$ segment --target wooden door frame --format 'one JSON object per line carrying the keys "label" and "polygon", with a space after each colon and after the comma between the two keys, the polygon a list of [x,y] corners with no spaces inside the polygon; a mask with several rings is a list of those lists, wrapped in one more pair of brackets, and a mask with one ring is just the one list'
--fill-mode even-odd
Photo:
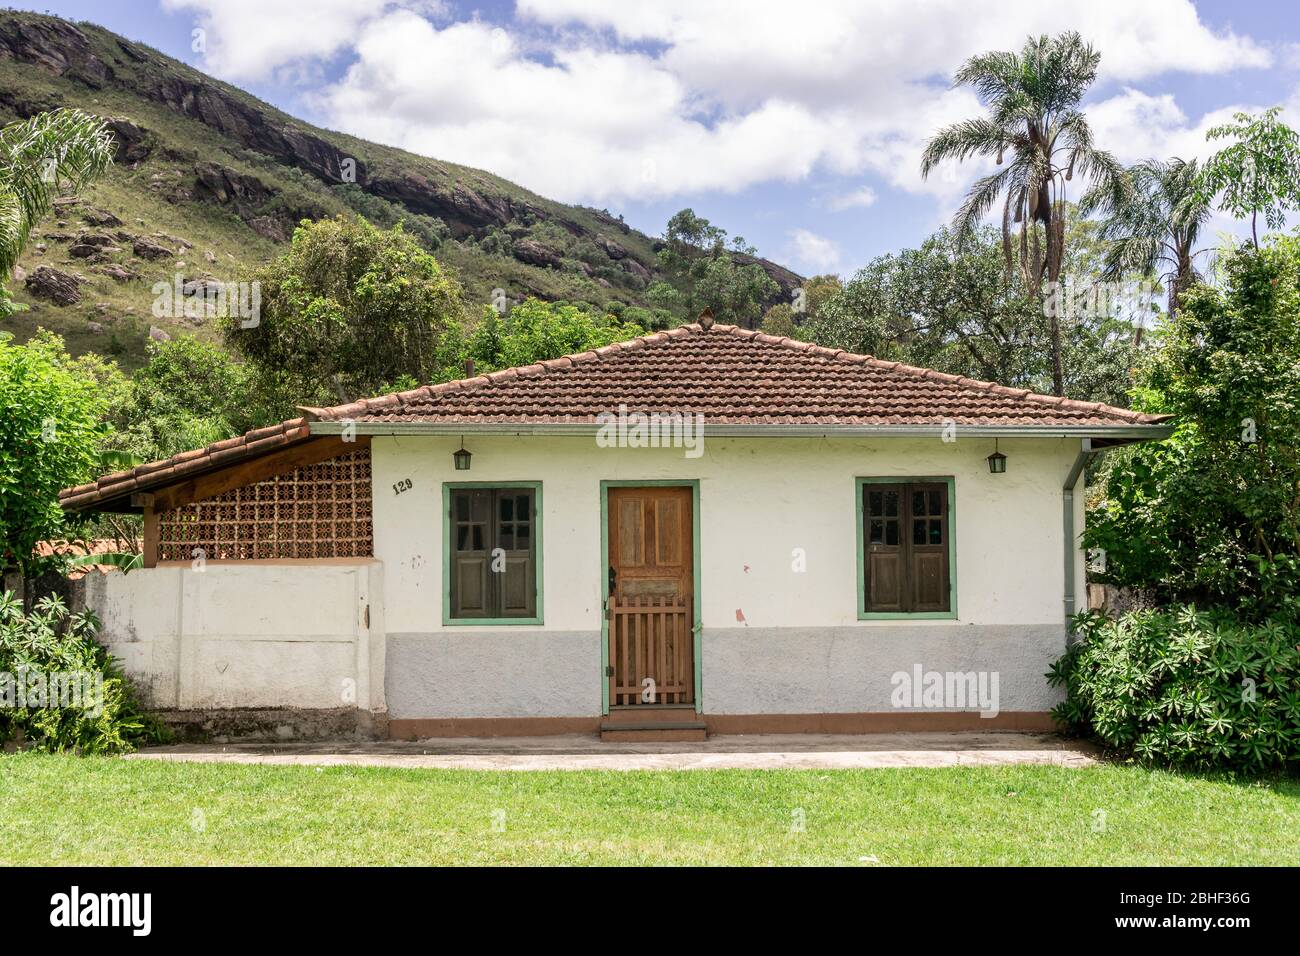
{"label": "wooden door frame", "polygon": [[685,487],[691,489],[692,510],[693,638],[692,645],[694,680],[694,705],[697,713],[702,713],[702,671],[701,550],[700,479],[660,479],[630,480],[600,480],[600,554],[599,585],[602,598],[600,605],[601,625],[601,658],[600,677],[602,692],[602,715],[608,715],[610,706],[608,669],[609,665],[609,621],[607,612],[609,552],[609,525],[608,492],[612,488],[665,487]]}

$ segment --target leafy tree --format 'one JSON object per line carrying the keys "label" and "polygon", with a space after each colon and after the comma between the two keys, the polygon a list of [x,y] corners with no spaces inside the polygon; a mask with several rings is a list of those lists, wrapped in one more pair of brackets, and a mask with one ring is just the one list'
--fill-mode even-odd
{"label": "leafy tree", "polygon": [[821,313],[823,305],[843,289],[843,283],[837,275],[826,274],[811,277],[805,280],[801,287],[803,292],[802,305],[802,314],[795,313],[801,322],[817,318]]}
{"label": "leafy tree", "polygon": [[146,461],[159,459],[219,441],[280,420],[257,391],[251,372],[218,346],[187,336],[167,342],[149,344],[147,362],[131,376],[125,395],[110,405],[109,419],[115,430],[110,445]]}
{"label": "leafy tree", "polygon": [[656,309],[670,312],[680,317],[688,314],[687,297],[669,282],[660,280],[652,283],[646,288],[645,297]]}
{"label": "leafy tree", "polygon": [[13,344],[11,335],[0,333],[0,570],[15,569],[28,578],[44,564],[32,554],[38,542],[59,536],[65,525],[58,499],[59,490],[88,480],[98,472],[101,444],[108,428],[103,421],[104,401],[93,380],[79,373],[59,337],[49,333],[38,334],[26,345]]}
{"label": "leafy tree", "polygon": [[524,365],[585,351],[644,334],[645,330],[638,325],[622,322],[612,315],[590,312],[568,302],[546,302],[530,297],[514,307],[502,318],[491,308],[485,309],[483,318],[471,336],[468,345],[468,356],[474,360],[476,371],[483,372]]}
{"label": "leafy tree", "polygon": [[751,328],[757,325],[761,314],[762,302],[777,294],[779,287],[762,266],[756,263],[741,263],[725,252],[708,261],[700,277],[696,291],[697,302],[704,308],[710,309],[718,320]]}
{"label": "leafy tree", "polygon": [[760,327],[762,331],[772,335],[794,337],[797,331],[794,320],[794,313],[792,307],[788,304],[783,302],[775,305],[768,309],[764,316]]}
{"label": "leafy tree", "polygon": [[282,416],[289,417],[295,404],[344,402],[379,393],[386,385],[405,376],[417,382],[434,382],[461,346],[458,332],[464,315],[460,287],[400,225],[383,232],[362,219],[340,217],[299,225],[287,253],[252,276],[260,284],[261,310],[259,324],[247,329],[238,317],[223,322],[224,341],[253,365],[258,384]]}
{"label": "leafy tree", "polygon": [[1281,108],[1273,107],[1256,118],[1244,113],[1234,113],[1234,122],[1208,130],[1207,139],[1213,140],[1233,137],[1236,141],[1213,155],[1206,163],[1198,201],[1207,205],[1218,195],[1218,208],[1240,219],[1250,216],[1253,244],[1258,247],[1257,219],[1262,212],[1270,229],[1278,230],[1284,227],[1288,211],[1300,209],[1300,139],[1295,131],[1277,119]]}
{"label": "leafy tree", "polygon": [[1161,312],[1156,300],[1161,284],[1134,272],[1120,272],[1115,279],[1106,279],[1106,261],[1112,245],[1102,237],[1104,222],[1072,213],[1067,218],[1066,256],[1061,281],[1054,295],[1045,298],[1044,308],[1055,305],[1064,319],[1062,329],[1066,394],[1127,407],[1135,363],[1141,347],[1144,330],[1151,328]]}
{"label": "leafy tree", "polygon": [[[1052,379],[1048,359],[1051,328],[1041,303],[1026,291],[1019,275],[1006,273],[996,230],[985,226],[974,231],[959,250],[951,232],[942,230],[919,247],[875,258],[820,307],[818,316],[801,328],[801,335],[819,344],[1042,392]],[[1072,395],[1096,400],[1121,401],[1128,386],[1128,349],[1121,334],[1127,327],[1107,316],[1076,315],[1065,326],[1065,381]]]}
{"label": "leafy tree", "polygon": [[809,278],[792,294],[790,302],[778,302],[765,312],[760,328],[770,334],[796,337],[800,325],[816,320],[822,313],[825,305],[843,291],[844,286],[838,276],[829,274]]}
{"label": "leafy tree", "polygon": [[629,306],[616,315],[625,324],[637,326],[647,331],[659,331],[674,327],[676,317],[671,311],[658,308],[650,309],[634,306]]}
{"label": "leafy tree", "polygon": [[1163,600],[1225,605],[1254,620],[1283,609],[1300,622],[1300,371],[1300,238],[1289,237],[1237,251],[1224,262],[1224,288],[1199,285],[1185,293],[1180,311],[1156,334],[1157,346],[1139,372],[1139,402],[1148,411],[1175,414],[1178,428],[1171,440],[1115,453],[1104,476],[1105,500],[1090,518],[1085,544],[1106,550],[1105,578],[1115,584],[1151,589]]}
{"label": "leafy tree", "polygon": [[[1,283],[11,275],[34,225],[50,211],[53,197],[60,189],[77,190],[102,173],[111,163],[114,150],[112,134],[101,119],[79,110],[59,109],[6,125],[0,131],[0,271]],[[0,317],[16,310],[6,290],[0,285]]]}
{"label": "leafy tree", "polygon": [[[1210,203],[1202,191],[1197,163],[1174,158],[1166,162],[1147,160],[1128,169],[1132,189],[1118,199],[1107,191],[1091,191],[1080,204],[1084,214],[1099,213],[1105,217],[1098,236],[1108,244],[1103,275],[1107,281],[1119,280],[1129,273],[1160,280],[1168,291],[1168,313],[1177,313],[1181,296],[1201,278],[1194,260],[1208,250],[1195,248],[1210,214]],[[1141,327],[1136,331],[1140,345]]]}
{"label": "leafy tree", "polygon": [[762,303],[777,294],[778,286],[758,262],[745,262],[737,256],[754,257],[756,250],[741,237],[734,237],[728,245],[727,232],[687,208],[680,211],[669,220],[658,256],[659,266],[670,281],[652,284],[647,290],[647,298],[658,307],[672,310],[685,317],[692,318],[707,307],[722,321],[753,327],[760,319]]}
{"label": "leafy tree", "polygon": [[[991,52],[971,58],[955,72],[954,84],[972,86],[987,109],[986,117],[956,123],[941,130],[928,142],[921,161],[924,177],[943,161],[992,156],[1003,170],[976,180],[952,224],[959,241],[964,241],[1003,194],[1002,239],[1007,268],[1018,261],[1024,285],[1030,295],[1037,296],[1044,282],[1059,282],[1064,256],[1067,183],[1077,174],[1096,188],[1118,198],[1127,188],[1121,165],[1108,153],[1094,147],[1092,131],[1078,104],[1096,77],[1100,54],[1073,31],[1054,37],[1030,38],[1020,52]],[[1059,321],[1050,319],[1053,393],[1063,396],[1065,384]],[[1013,251],[1012,223],[1021,223],[1017,253]]]}
{"label": "leafy tree", "polygon": [[331,189],[352,209],[373,224],[381,228],[389,228],[401,223],[405,231],[413,235],[431,252],[437,251],[442,244],[450,238],[450,230],[443,219],[423,214],[414,213],[399,204],[367,192],[363,187],[354,183],[335,184]]}
{"label": "leafy tree", "polygon": [[694,287],[700,276],[697,266],[721,253],[725,249],[726,231],[697,215],[689,207],[673,215],[668,221],[664,235],[664,245],[658,254],[659,265],[668,274],[680,278],[685,287],[684,292],[686,309],[691,310],[695,309]]}

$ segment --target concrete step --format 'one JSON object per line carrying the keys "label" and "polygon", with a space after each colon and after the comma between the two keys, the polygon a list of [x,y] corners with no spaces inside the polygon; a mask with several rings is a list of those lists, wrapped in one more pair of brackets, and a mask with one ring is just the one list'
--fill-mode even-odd
{"label": "concrete step", "polygon": [[649,723],[698,723],[698,718],[693,705],[649,705],[618,706],[611,707],[608,715],[604,718],[603,723],[607,725],[637,725]]}
{"label": "concrete step", "polygon": [[645,721],[638,723],[601,723],[601,740],[609,742],[672,742],[703,741],[707,739],[706,725],[700,721]]}

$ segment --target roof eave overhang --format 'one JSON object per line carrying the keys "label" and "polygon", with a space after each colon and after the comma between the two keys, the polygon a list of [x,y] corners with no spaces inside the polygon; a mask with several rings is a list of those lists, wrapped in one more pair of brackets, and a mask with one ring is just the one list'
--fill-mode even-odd
{"label": "roof eave overhang", "polygon": [[[471,434],[513,436],[576,436],[595,435],[603,426],[597,423],[445,422],[311,421],[311,435],[338,435],[350,429],[352,434],[379,436],[459,436]],[[854,437],[931,437],[943,435],[948,425],[763,424],[706,424],[702,430],[705,438]],[[1173,423],[1153,424],[1077,425],[955,425],[957,435],[969,436],[1048,438],[1067,438],[1086,437],[1143,441],[1167,438],[1175,432]]]}

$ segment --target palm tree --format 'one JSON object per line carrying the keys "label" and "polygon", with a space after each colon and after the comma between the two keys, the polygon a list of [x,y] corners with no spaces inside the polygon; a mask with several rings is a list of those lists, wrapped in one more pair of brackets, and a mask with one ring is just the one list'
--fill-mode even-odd
{"label": "palm tree", "polygon": [[[1134,273],[1161,281],[1168,290],[1168,315],[1177,314],[1182,295],[1200,278],[1194,259],[1208,251],[1195,249],[1201,231],[1211,214],[1210,198],[1201,189],[1201,172],[1195,160],[1187,161],[1175,157],[1166,162],[1147,160],[1127,170],[1133,190],[1118,204],[1108,193],[1091,191],[1083,198],[1080,208],[1083,214],[1099,213],[1104,217],[1098,237],[1109,243],[1102,278],[1113,281]],[[1140,346],[1142,329],[1139,325],[1133,339]]]}
{"label": "palm tree", "polygon": [[[970,58],[954,74],[954,86],[971,85],[986,108],[987,116],[957,123],[939,131],[928,143],[921,162],[924,177],[943,161],[981,156],[993,157],[1002,170],[976,180],[952,223],[959,242],[966,237],[1003,194],[1003,246],[1008,272],[1018,263],[1027,288],[1036,296],[1046,282],[1058,282],[1064,257],[1066,186],[1077,175],[1120,201],[1128,187],[1122,166],[1107,152],[1095,148],[1089,123],[1077,105],[1096,76],[1100,55],[1074,31],[1055,37],[1029,38],[1020,52],[992,52]],[[1053,309],[1051,318],[1053,387],[1056,395],[1063,394],[1064,381],[1059,320]],[[1013,242],[1012,223],[1020,223],[1019,238]]]}
{"label": "palm tree", "polygon": [[0,281],[7,280],[19,258],[32,228],[50,211],[53,198],[61,188],[77,190],[102,173],[112,161],[115,146],[112,133],[100,118],[76,109],[59,109],[9,124],[0,130]]}

